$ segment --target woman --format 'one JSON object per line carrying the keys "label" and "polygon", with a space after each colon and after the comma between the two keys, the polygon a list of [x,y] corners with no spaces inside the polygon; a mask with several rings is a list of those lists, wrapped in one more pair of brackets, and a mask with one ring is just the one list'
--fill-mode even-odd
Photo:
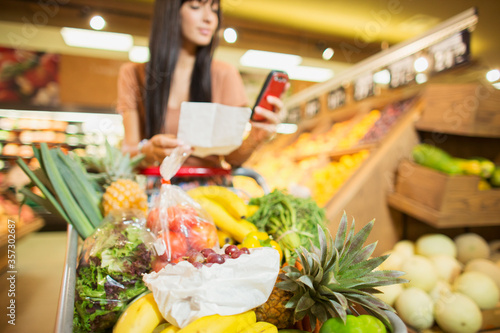
{"label": "woman", "polygon": [[[241,77],[236,69],[231,65],[211,59],[221,18],[219,0],[156,0],[150,40],[150,60],[146,65],[129,63],[121,68],[118,83],[118,100],[117,111],[122,114],[125,133],[122,150],[132,154],[143,153],[148,164],[158,163],[171,153],[173,149],[182,143],[176,138],[180,111],[182,101],[211,102],[234,106],[247,106],[248,102]],[[274,133],[279,122],[278,113],[283,106],[280,99],[271,97],[267,100],[276,108],[277,113],[257,107],[254,111],[267,119],[259,123],[252,122],[252,130],[239,148],[226,156],[211,156],[204,158],[190,156],[184,165],[191,166],[220,167],[223,159],[233,167],[241,165],[251,154],[258,145],[266,140]]]}

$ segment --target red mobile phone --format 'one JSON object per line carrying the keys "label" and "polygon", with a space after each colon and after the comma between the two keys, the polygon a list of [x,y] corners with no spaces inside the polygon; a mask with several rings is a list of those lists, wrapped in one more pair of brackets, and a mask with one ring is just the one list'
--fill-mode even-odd
{"label": "red mobile phone", "polygon": [[283,71],[274,70],[269,73],[263,86],[259,94],[252,112],[251,121],[262,121],[266,119],[259,115],[254,112],[255,107],[258,106],[262,107],[268,110],[274,111],[274,107],[267,102],[267,96],[271,95],[276,97],[280,97],[284,90],[288,81],[288,77],[287,73]]}

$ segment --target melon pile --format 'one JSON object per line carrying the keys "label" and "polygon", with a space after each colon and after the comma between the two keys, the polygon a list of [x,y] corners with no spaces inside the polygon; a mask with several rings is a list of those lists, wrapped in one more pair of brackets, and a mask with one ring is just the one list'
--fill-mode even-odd
{"label": "melon pile", "polygon": [[493,241],[488,244],[485,239],[474,233],[461,234],[454,239],[442,234],[435,233],[423,235],[414,242],[406,240],[398,242],[391,251],[388,259],[381,265],[380,269],[400,270],[407,274],[403,277],[410,281],[405,285],[393,285],[379,288],[383,293],[377,296],[395,308],[398,314],[407,325],[417,330],[425,330],[437,324],[446,333],[459,333],[478,332],[482,326],[482,310],[492,309],[500,305],[500,241]]}

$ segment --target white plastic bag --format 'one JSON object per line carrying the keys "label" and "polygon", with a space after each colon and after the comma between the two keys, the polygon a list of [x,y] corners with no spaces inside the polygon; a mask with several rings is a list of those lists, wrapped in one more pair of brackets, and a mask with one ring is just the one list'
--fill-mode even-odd
{"label": "white plastic bag", "polygon": [[143,275],[143,279],[146,285],[152,292],[160,311],[165,319],[176,326],[182,328],[198,318],[214,314],[225,315],[232,315],[242,313],[252,309],[266,302],[271,293],[277,278],[280,266],[280,258],[277,250],[267,247],[251,249],[251,254],[242,254],[239,258],[226,260],[223,264],[214,264],[208,267],[195,268],[190,262],[182,261],[174,265],[168,265],[158,272]]}

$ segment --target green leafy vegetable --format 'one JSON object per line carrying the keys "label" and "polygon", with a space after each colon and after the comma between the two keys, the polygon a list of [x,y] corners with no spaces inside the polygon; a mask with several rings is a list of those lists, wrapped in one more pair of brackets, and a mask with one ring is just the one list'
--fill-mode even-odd
{"label": "green leafy vegetable", "polygon": [[146,229],[143,223],[136,223],[135,218],[126,218],[122,221],[110,214],[105,220],[102,226],[90,237],[84,243],[77,272],[75,291],[75,301],[73,327],[73,332],[105,332],[110,331],[124,309],[130,301],[147,290],[142,279],[142,275],[151,271],[152,252],[150,247],[153,237]]}
{"label": "green leafy vegetable", "polygon": [[309,248],[311,243],[319,246],[317,225],[325,226],[325,212],[312,198],[300,198],[279,190],[275,190],[271,193],[257,198],[250,199],[250,204],[259,206],[259,208],[248,220],[255,224],[260,231],[264,231],[273,236],[278,242],[282,248],[287,262],[291,263],[295,254],[295,249],[301,246]]}

